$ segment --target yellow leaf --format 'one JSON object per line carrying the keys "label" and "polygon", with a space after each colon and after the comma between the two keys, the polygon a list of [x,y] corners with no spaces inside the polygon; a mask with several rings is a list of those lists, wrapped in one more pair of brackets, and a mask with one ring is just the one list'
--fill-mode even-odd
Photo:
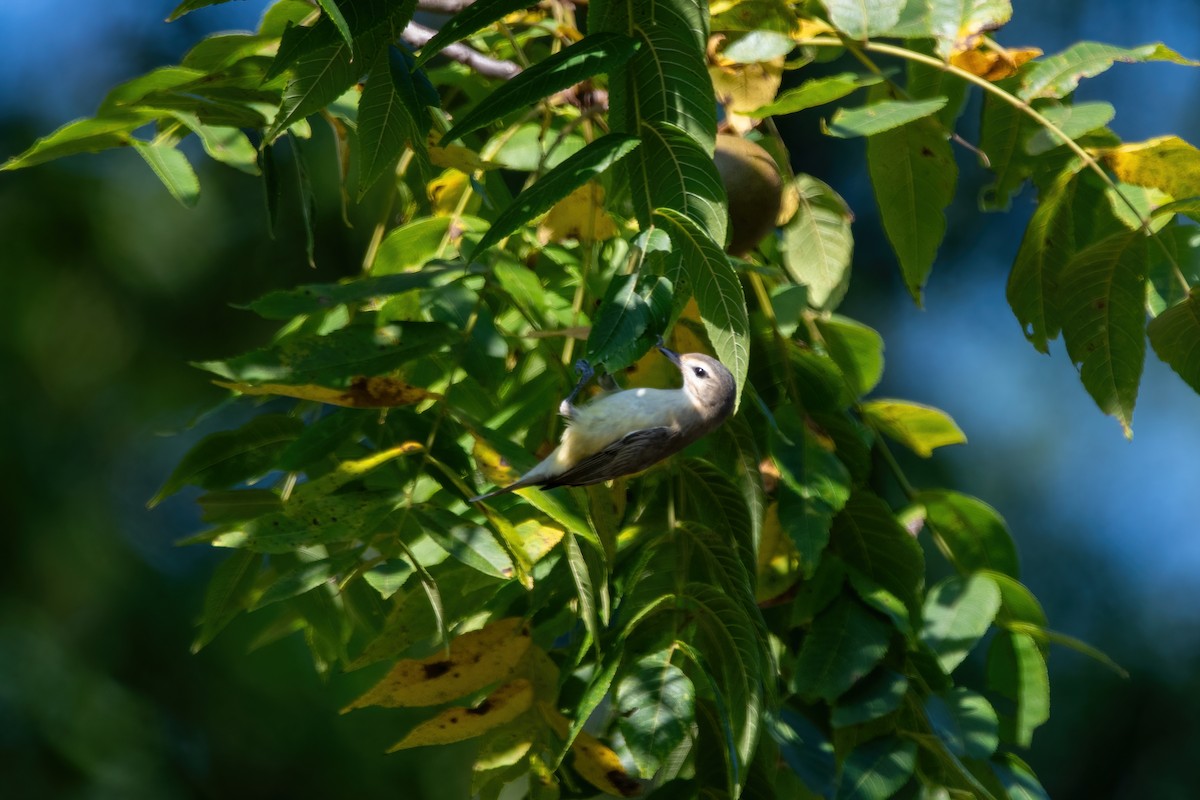
{"label": "yellow leaf", "polygon": [[442,653],[423,659],[405,659],[398,662],[381,681],[345,708],[343,712],[369,706],[398,707],[437,705],[461,697],[503,680],[509,676],[530,645],[530,632],[527,624],[521,618],[506,618],[491,623],[483,628],[457,637],[450,643],[448,656]]}
{"label": "yellow leaf", "polygon": [[392,752],[413,747],[454,743],[475,737],[513,721],[532,706],[533,693],[529,680],[517,679],[499,688],[475,708],[457,707],[448,709],[416,727],[398,743],[387,751]]}
{"label": "yellow leaf", "polygon": [[750,63],[735,63],[727,61],[720,53],[711,49],[709,71],[717,98],[725,108],[727,124],[740,134],[745,134],[759,124],[762,120],[745,116],[741,112],[750,111],[771,103],[774,99],[781,83],[784,60],[782,56],[767,61]]}
{"label": "yellow leaf", "polygon": [[569,239],[576,239],[582,242],[600,241],[612,238],[619,233],[616,224],[604,208],[604,189],[593,181],[577,189],[553,206],[538,227],[537,234],[540,243],[559,242]]}
{"label": "yellow leaf", "polygon": [[533,714],[523,714],[510,723],[498,728],[481,743],[473,765],[473,770],[479,772],[500,769],[514,765],[524,758],[533,744],[535,730]]}
{"label": "yellow leaf", "polygon": [[511,26],[520,26],[529,27],[537,24],[546,18],[546,13],[542,11],[531,8],[531,9],[515,11],[503,17],[504,24]]}
{"label": "yellow leaf", "polygon": [[1020,66],[1042,54],[1042,50],[1035,48],[995,49],[980,47],[954,53],[950,59],[951,65],[990,81],[998,81],[1013,75]]}
{"label": "yellow leaf", "polygon": [[457,169],[446,169],[441,176],[428,183],[427,192],[434,216],[454,216],[472,212],[479,206],[479,197],[473,193],[469,176]]}
{"label": "yellow leaf", "polygon": [[439,399],[440,395],[408,384],[401,379],[383,376],[355,376],[345,390],[310,384],[297,385],[270,383],[255,384],[239,382],[213,381],[217,385],[247,395],[270,395],[290,397],[350,408],[384,408],[415,404],[428,398]]}
{"label": "yellow leaf", "polygon": [[515,531],[519,538],[521,548],[527,556],[530,564],[535,564],[547,555],[558,543],[564,535],[564,530],[544,525],[539,520],[528,520],[515,526]]}
{"label": "yellow leaf", "polygon": [[484,161],[478,154],[463,146],[454,144],[444,147],[437,145],[429,145],[427,149],[431,162],[436,166],[446,169],[451,169],[468,174],[478,171],[497,168],[496,165]]}
{"label": "yellow leaf", "polygon": [[[573,765],[577,773],[596,788],[609,794],[622,797],[632,797],[641,793],[642,785],[627,772],[616,753],[593,736],[581,730],[572,743]],[[537,706],[558,736],[565,739],[569,731],[570,721],[550,704],[541,701]]]}
{"label": "yellow leaf", "polygon": [[836,33],[835,29],[823,20],[812,18],[800,18],[797,30],[794,36],[795,39],[800,40]]}
{"label": "yellow leaf", "polygon": [[800,574],[800,556],[787,533],[783,530],[779,516],[778,503],[774,502],[767,507],[758,554],[756,592],[756,600],[761,603],[771,600],[783,594],[795,584]]}
{"label": "yellow leaf", "polygon": [[1104,162],[1121,181],[1140,186],[1159,189],[1176,198],[1185,198],[1200,195],[1200,150],[1177,136],[1166,136],[1139,143],[1130,143],[1100,151]]}
{"label": "yellow leaf", "polygon": [[501,454],[481,438],[476,437],[473,447],[473,457],[483,477],[489,482],[497,486],[505,486],[520,478],[520,473]]}

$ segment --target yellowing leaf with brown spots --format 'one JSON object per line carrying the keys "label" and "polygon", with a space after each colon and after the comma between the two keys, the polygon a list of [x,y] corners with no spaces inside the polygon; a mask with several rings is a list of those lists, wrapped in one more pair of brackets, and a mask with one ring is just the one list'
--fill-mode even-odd
{"label": "yellowing leaf with brown spots", "polygon": [[452,144],[444,147],[437,145],[428,145],[428,152],[431,163],[444,169],[452,169],[468,174],[478,171],[498,168],[497,165],[485,161],[475,152],[463,146]]}
{"label": "yellowing leaf with brown spots", "polygon": [[537,231],[538,240],[543,244],[573,239],[583,242],[601,241],[617,236],[618,228],[604,207],[605,194],[603,187],[593,181],[579,187],[553,206],[539,225]]}
{"label": "yellowing leaf with brown spots", "polygon": [[441,396],[418,387],[412,386],[397,378],[382,376],[357,376],[351,380],[349,387],[341,389],[310,384],[288,384],[266,383],[255,384],[239,382],[213,381],[217,385],[247,395],[266,395],[290,397],[350,408],[387,408],[414,404],[428,398],[437,398]]}
{"label": "yellowing leaf with brown spots", "polygon": [[392,752],[413,747],[447,744],[473,738],[511,722],[531,707],[533,696],[531,684],[527,680],[517,679],[499,688],[474,708],[459,707],[448,709],[416,727],[405,737],[387,752]]}
{"label": "yellowing leaf with brown spots", "polygon": [[535,564],[543,558],[557,545],[564,535],[564,530],[547,526],[536,520],[528,520],[515,526],[515,530],[521,549],[527,557],[530,564]]}
{"label": "yellowing leaf with brown spots", "polygon": [[[616,753],[586,731],[580,731],[572,743],[573,765],[577,773],[596,788],[609,794],[622,797],[632,797],[641,793],[642,785],[628,774]],[[564,738],[569,734],[570,721],[553,706],[544,702],[539,702],[539,709],[557,735]]]}
{"label": "yellowing leaf with brown spots", "polygon": [[505,486],[520,478],[520,472],[516,469],[497,451],[481,438],[476,438],[473,447],[473,457],[482,475],[486,480],[498,486]]}
{"label": "yellowing leaf with brown spots", "polygon": [[740,134],[746,134],[760,123],[760,119],[745,116],[740,112],[748,112],[769,104],[774,100],[782,79],[784,58],[780,57],[761,62],[747,63],[721,63],[718,55],[718,63],[709,65],[709,71],[717,98],[725,108],[727,124]]}
{"label": "yellowing leaf with brown spots", "polygon": [[950,59],[951,65],[993,82],[1012,76],[1020,66],[1041,55],[1043,51],[1037,48],[993,49],[980,47],[953,54]]}
{"label": "yellowing leaf with brown spots", "polygon": [[1101,151],[1102,160],[1116,175],[1123,182],[1145,187],[1157,188],[1176,198],[1185,198],[1200,195],[1200,150],[1177,136],[1165,136],[1138,143],[1130,143]]}
{"label": "yellowing leaf with brown spots", "polygon": [[405,659],[398,662],[381,681],[345,708],[343,712],[368,706],[403,707],[436,705],[464,696],[507,678],[531,644],[528,625],[521,618],[506,618],[455,638],[450,644],[448,656],[442,652],[424,659]]}

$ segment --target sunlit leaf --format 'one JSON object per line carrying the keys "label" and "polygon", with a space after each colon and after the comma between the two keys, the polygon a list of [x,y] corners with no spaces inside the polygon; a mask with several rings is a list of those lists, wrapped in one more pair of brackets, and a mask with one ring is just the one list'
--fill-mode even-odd
{"label": "sunlit leaf", "polygon": [[861,409],[863,416],[870,424],[923,457],[930,457],[934,449],[942,446],[966,443],[966,437],[949,416],[941,410],[907,401],[881,399],[868,401],[862,404]]}
{"label": "sunlit leaf", "polygon": [[519,618],[506,618],[492,622],[480,629],[456,637],[450,642],[448,652],[443,650],[427,658],[401,660],[374,686],[347,706],[342,712],[369,706],[397,707],[438,705],[464,696],[506,679],[531,644],[529,624]]}
{"label": "sunlit leaf", "polygon": [[934,0],[930,5],[930,28],[937,42],[937,53],[944,58],[968,48],[976,36],[992,32],[1008,22],[1012,14],[1011,0]]}
{"label": "sunlit leaf", "polygon": [[837,28],[852,38],[862,40],[887,32],[899,21],[901,12],[905,5],[905,0],[821,0],[829,14],[829,20]]}
{"label": "sunlit leaf", "polygon": [[1061,272],[1059,297],[1063,336],[1071,361],[1080,367],[1080,378],[1102,412],[1117,417],[1128,437],[1132,436],[1131,424],[1145,353],[1145,290],[1147,263],[1147,241],[1140,231],[1114,233],[1074,256]]}
{"label": "sunlit leaf", "polygon": [[724,246],[727,238],[728,219],[725,190],[712,156],[691,135],[666,123],[644,125],[639,131],[643,144],[622,166],[630,181],[633,204],[639,220],[645,226],[652,224],[656,209],[667,209],[687,216],[718,245]]}
{"label": "sunlit leaf", "polygon": [[295,316],[325,311],[341,304],[366,302],[416,289],[428,288],[462,274],[462,268],[427,265],[419,271],[358,278],[340,283],[310,284],[291,289],[271,291],[255,301],[236,307],[248,309],[267,319],[286,320]]}
{"label": "sunlit leaf", "polygon": [[1046,106],[1039,109],[1041,114],[1058,129],[1058,133],[1052,133],[1048,128],[1042,127],[1035,131],[1025,142],[1026,153],[1035,156],[1041,155],[1066,144],[1062,136],[1072,140],[1078,139],[1090,132],[1107,125],[1115,116],[1115,109],[1109,102],[1088,102]]}
{"label": "sunlit leaf", "polygon": [[827,130],[830,135],[839,138],[870,137],[902,126],[935,113],[945,106],[948,101],[944,96],[930,99],[918,101],[894,100],[878,100],[856,108],[848,109],[839,109],[828,122]]}
{"label": "sunlit leaf", "polygon": [[809,303],[816,309],[832,309],[837,307],[849,286],[853,241],[850,226],[854,216],[843,199],[825,183],[808,175],[796,175],[794,183],[798,205],[795,213],[784,226],[781,253],[783,264],[791,278],[807,287]]}
{"label": "sunlit leaf", "polygon": [[1001,605],[1001,593],[999,587],[988,576],[978,573],[965,577],[953,576],[942,581],[930,589],[923,608],[923,625],[919,637],[934,652],[944,672],[949,675],[966,657],[982,636],[987,632]]}
{"label": "sunlit leaf", "polygon": [[1200,150],[1177,136],[1164,136],[1137,143],[1131,143],[1103,150],[1101,154],[1104,162],[1122,182],[1140,186],[1157,188],[1176,198],[1189,198],[1200,195]]}
{"label": "sunlit leaf", "polygon": [[533,699],[532,687],[528,680],[517,679],[495,691],[475,707],[456,707],[445,710],[429,720],[418,725],[388,751],[393,752],[407,748],[457,742],[476,737],[511,721],[531,707]]}
{"label": "sunlit leaf", "polygon": [[1019,578],[1019,565],[1015,543],[1004,521],[995,509],[974,497],[947,490],[927,490],[918,494],[914,500],[925,508],[926,524],[941,541],[949,552],[953,564],[964,573],[987,569],[1007,575],[1014,579]]}
{"label": "sunlit leaf", "polygon": [[861,397],[871,392],[880,381],[884,370],[883,339],[875,330],[854,320],[838,315],[832,315],[827,318],[818,318],[816,324],[828,352],[848,382],[857,397]]}
{"label": "sunlit leaf", "polygon": [[847,96],[860,88],[877,84],[883,79],[879,76],[858,74],[847,72],[834,75],[808,79],[797,87],[789,89],[780,94],[773,102],[743,113],[749,116],[758,118],[784,115],[826,104]]}
{"label": "sunlit leaf", "polygon": [[423,46],[416,62],[416,66],[420,66],[448,45],[461,40],[497,21],[509,14],[529,7],[529,0],[495,0],[491,2],[479,2],[471,4],[448,19],[439,29],[436,35]]}
{"label": "sunlit leaf", "polygon": [[198,179],[186,156],[175,147],[167,144],[156,144],[133,140],[132,144],[134,148],[143,158],[173,197],[186,207],[193,206],[198,201],[200,188]]}
{"label": "sunlit leaf", "polygon": [[1046,58],[1023,76],[1019,97],[1027,101],[1040,97],[1062,98],[1074,90],[1081,79],[1095,76],[1105,71],[1118,61],[1132,63],[1152,61],[1166,61],[1183,65],[1196,66],[1200,63],[1186,58],[1161,44],[1150,44],[1132,48],[1125,48],[1094,42],[1081,42],[1073,45],[1061,53]]}
{"label": "sunlit leaf", "polygon": [[176,7],[167,18],[168,22],[174,21],[186,14],[197,9],[213,5],[222,4],[230,0],[185,0]]}
{"label": "sunlit leaf", "polygon": [[934,731],[953,754],[962,758],[985,759],[994,753],[999,742],[998,721],[996,713],[984,697],[970,690],[961,687],[929,697],[925,699],[925,710]]}
{"label": "sunlit leaf", "polygon": [[1038,48],[1007,48],[980,46],[975,49],[966,50],[953,54],[950,59],[951,65],[977,76],[993,82],[999,81],[1013,76],[1022,65],[1042,55],[1043,51]]}

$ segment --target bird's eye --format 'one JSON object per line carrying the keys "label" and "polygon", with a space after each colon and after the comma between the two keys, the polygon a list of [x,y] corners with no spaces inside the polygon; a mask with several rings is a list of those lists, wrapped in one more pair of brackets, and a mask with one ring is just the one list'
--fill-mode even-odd
{"label": "bird's eye", "polygon": [[695,367],[693,371],[697,378],[707,378],[707,373],[703,368],[699,367]]}

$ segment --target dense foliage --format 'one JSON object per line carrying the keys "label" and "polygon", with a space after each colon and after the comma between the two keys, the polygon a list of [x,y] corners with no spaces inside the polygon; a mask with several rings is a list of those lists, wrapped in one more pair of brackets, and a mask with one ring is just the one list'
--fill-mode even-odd
{"label": "dense foliage", "polygon": [[[582,13],[570,2],[278,0],[255,33],[213,35],[181,60],[112,89],[94,118],[69,124],[3,165],[12,170],[74,153],[131,145],[182,203],[195,203],[200,186],[179,144],[195,133],[208,156],[262,178],[272,218],[283,186],[297,186],[305,218],[316,199],[307,164],[313,120],[334,130],[344,204],[382,196],[380,217],[360,277],[268,293],[247,309],[281,325],[275,338],[256,351],[200,365],[236,394],[270,398],[245,426],[203,439],[166,481],[157,499],[194,484],[210,528],[195,539],[235,550],[214,575],[196,645],[204,646],[236,615],[256,610],[264,642],[302,630],[320,670],[388,669],[351,707],[396,706],[397,748],[476,741],[469,755],[476,791],[487,798],[517,780],[535,797],[616,794],[878,798],[897,796],[1043,797],[1020,756],[1050,712],[1045,655],[1051,643],[1088,648],[1054,631],[1020,578],[1016,549],[1002,518],[982,501],[944,489],[912,487],[889,449],[894,442],[923,456],[964,438],[945,413],[901,400],[870,397],[883,372],[883,340],[866,325],[834,313],[850,280],[852,214],[833,188],[792,168],[769,118],[842,102],[820,122],[831,136],[867,138],[867,169],[905,282],[917,301],[934,262],[957,181],[954,145],[986,161],[997,177],[981,204],[999,210],[1029,180],[1040,198],[1013,267],[1008,299],[1030,342],[1042,352],[1059,332],[1095,402],[1129,429],[1148,336],[1157,355],[1200,390],[1200,315],[1189,287],[1198,279],[1188,214],[1200,213],[1200,153],[1176,136],[1123,145],[1105,126],[1115,113],[1106,102],[1071,103],[1077,83],[1122,61],[1189,61],[1160,44],[1128,49],[1086,42],[1053,56],[999,46],[990,37],[1012,14],[1007,1],[827,0],[823,5],[766,0],[596,0]],[[475,506],[465,499],[530,467],[558,436],[557,403],[573,383],[570,365],[582,355],[630,385],[673,386],[675,369],[647,349],[662,334],[676,349],[713,351],[733,372],[741,389],[739,413],[717,433],[643,475],[588,489],[526,490]],[[723,127],[758,139],[787,178],[779,230],[743,259],[727,256],[728,200],[713,159],[720,109]],[[972,87],[984,94],[977,147],[953,132]],[[977,645],[987,653],[983,682],[968,686],[955,671]],[[417,12],[453,11],[437,33],[411,20]],[[175,16],[215,3],[188,0]]]}

